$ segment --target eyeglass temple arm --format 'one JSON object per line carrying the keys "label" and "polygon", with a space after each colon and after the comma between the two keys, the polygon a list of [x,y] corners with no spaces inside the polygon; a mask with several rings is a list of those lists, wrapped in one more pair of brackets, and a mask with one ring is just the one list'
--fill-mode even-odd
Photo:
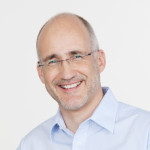
{"label": "eyeglass temple arm", "polygon": [[39,67],[45,66],[43,65],[45,64],[40,64],[40,61],[37,62],[37,63]]}

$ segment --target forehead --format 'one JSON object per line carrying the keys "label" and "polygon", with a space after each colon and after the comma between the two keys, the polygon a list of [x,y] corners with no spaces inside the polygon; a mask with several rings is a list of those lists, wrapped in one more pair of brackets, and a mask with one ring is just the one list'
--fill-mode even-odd
{"label": "forehead", "polygon": [[90,46],[90,42],[89,41],[90,39],[89,34],[86,28],[82,22],[76,17],[70,17],[70,16],[68,17],[56,18],[53,20],[47,23],[40,33],[38,40],[37,45],[39,52],[40,56],[43,57],[52,53],[59,53],[59,54],[63,53],[67,53],[68,51],[75,50],[83,50],[87,49],[88,50]]}

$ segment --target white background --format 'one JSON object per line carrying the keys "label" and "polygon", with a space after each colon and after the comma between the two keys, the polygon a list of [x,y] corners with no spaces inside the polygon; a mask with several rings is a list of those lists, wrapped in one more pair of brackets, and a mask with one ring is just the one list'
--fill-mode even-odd
{"label": "white background", "polygon": [[101,75],[102,85],[110,87],[120,102],[121,101],[150,111],[150,30],[150,0],[71,0],[0,0],[0,92],[0,150],[12,150],[16,148],[22,138],[33,128],[56,113],[57,109],[57,105],[47,93],[44,86],[39,80],[36,69],[36,63],[37,61],[35,45],[36,37],[41,26],[52,16],[61,12],[70,12],[75,13],[84,17],[92,24],[97,36],[101,47],[106,53],[107,63],[105,71]]}

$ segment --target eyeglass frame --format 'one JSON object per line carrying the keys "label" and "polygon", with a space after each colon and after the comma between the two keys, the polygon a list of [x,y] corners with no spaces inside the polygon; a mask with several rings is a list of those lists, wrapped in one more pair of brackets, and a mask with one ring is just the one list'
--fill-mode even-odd
{"label": "eyeglass frame", "polygon": [[[73,60],[78,59],[74,57],[72,58],[71,56],[70,58],[58,60],[57,59],[55,63],[57,64],[60,63],[62,64],[63,61],[72,62],[71,60]],[[81,60],[82,59],[88,56],[91,56],[94,52],[98,52],[100,50],[93,50],[95,51],[91,51],[90,53],[84,55],[80,55]],[[37,63],[39,67],[51,66],[48,64],[43,64],[45,63],[42,64],[41,65],[39,60]]]}

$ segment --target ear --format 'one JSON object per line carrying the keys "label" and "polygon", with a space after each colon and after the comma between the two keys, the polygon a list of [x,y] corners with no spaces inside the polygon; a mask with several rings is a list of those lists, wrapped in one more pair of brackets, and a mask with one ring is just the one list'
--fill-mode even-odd
{"label": "ear", "polygon": [[98,51],[97,58],[99,71],[101,73],[104,69],[106,64],[106,60],[104,51],[101,49],[99,50]]}
{"label": "ear", "polygon": [[43,71],[42,67],[39,67],[39,65],[37,65],[37,71],[40,79],[43,84],[45,83]]}

